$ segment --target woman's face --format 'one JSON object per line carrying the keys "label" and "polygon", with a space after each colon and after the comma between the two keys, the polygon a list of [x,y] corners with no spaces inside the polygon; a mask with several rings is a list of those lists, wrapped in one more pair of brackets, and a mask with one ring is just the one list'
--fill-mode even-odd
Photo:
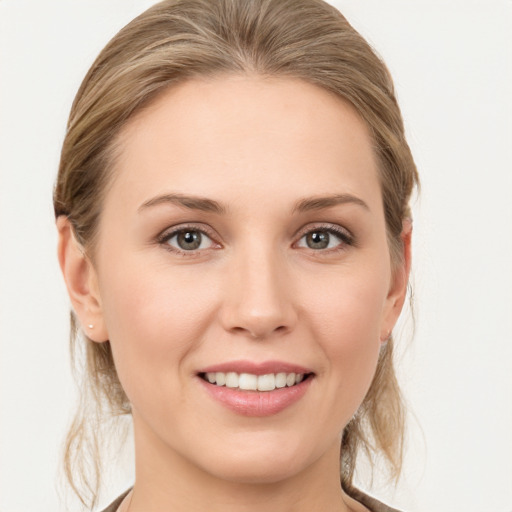
{"label": "woman's face", "polygon": [[315,467],[337,464],[341,432],[360,405],[372,381],[381,345],[397,319],[406,289],[403,274],[392,272],[376,161],[366,126],[351,107],[328,92],[299,80],[250,77],[225,77],[191,81],[169,90],[123,129],[113,183],[106,196],[89,288],[99,307],[91,337],[99,341],[109,338],[122,385],[132,404],[138,459],[154,469],[169,461],[224,479],[248,482],[274,482]]}

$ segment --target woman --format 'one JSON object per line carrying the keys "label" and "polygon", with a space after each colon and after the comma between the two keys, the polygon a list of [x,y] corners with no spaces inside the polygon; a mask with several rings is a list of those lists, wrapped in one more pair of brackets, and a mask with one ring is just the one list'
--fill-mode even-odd
{"label": "woman", "polygon": [[[405,300],[410,264],[411,221],[408,203],[417,178],[388,71],[369,46],[336,9],[318,0],[172,0],[157,4],[125,27],[104,49],[85,78],[72,108],[54,196],[59,240],[59,259],[72,303],[72,334],[85,344],[87,385],[98,407],[94,418],[82,404],[68,438],[66,458],[68,475],[76,491],[83,477],[72,464],[83,452],[102,414],[133,416],[137,477],[133,489],[114,502],[107,511],[214,510],[299,510],[379,511],[392,510],[354,489],[352,481],[358,453],[373,451],[387,458],[393,477],[400,471],[403,413],[392,361],[392,331]],[[95,501],[99,471],[87,483]]]}

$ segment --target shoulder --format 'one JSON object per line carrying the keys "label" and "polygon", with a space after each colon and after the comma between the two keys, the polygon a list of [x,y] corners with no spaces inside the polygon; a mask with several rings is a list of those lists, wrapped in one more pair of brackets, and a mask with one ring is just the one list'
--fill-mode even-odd
{"label": "shoulder", "polygon": [[350,495],[350,496],[363,505],[371,512],[401,512],[396,509],[390,507],[376,499],[364,493],[358,489],[353,488],[346,492]]}
{"label": "shoulder", "polygon": [[[368,508],[370,512],[401,512],[396,509],[390,507],[370,496],[355,488],[352,488],[348,493],[350,496],[363,505]],[[116,512],[121,503],[131,489],[129,489],[121,495],[106,508],[101,512]]]}
{"label": "shoulder", "polygon": [[130,491],[132,489],[129,489],[121,495],[115,500],[106,508],[101,512],[116,512],[123,500],[127,495]]}

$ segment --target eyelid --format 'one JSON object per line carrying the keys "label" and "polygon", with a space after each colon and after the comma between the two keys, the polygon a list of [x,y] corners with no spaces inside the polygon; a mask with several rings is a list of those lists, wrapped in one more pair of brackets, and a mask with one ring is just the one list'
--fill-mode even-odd
{"label": "eyelid", "polygon": [[338,224],[321,222],[319,223],[311,223],[299,230],[295,237],[297,240],[293,245],[297,245],[302,238],[311,232],[320,231],[325,231],[335,235],[340,239],[340,247],[321,250],[310,249],[316,252],[326,252],[339,250],[347,246],[352,246],[356,245],[356,240],[353,234],[346,228]]}
{"label": "eyelid", "polygon": [[[218,242],[219,237],[215,231],[207,225],[199,223],[192,223],[184,223],[168,227],[159,234],[156,238],[156,242],[163,246],[171,252],[192,257],[211,249],[217,249],[222,247],[222,243]],[[319,250],[317,249],[309,249],[316,252],[334,252],[338,250],[342,250],[348,246],[356,246],[356,239],[350,230],[338,224],[332,223],[321,222],[317,223],[310,223],[297,231],[294,237],[296,240],[293,244],[295,247],[303,237],[308,234],[315,231],[325,231],[333,234],[340,239],[340,244],[335,248]],[[208,237],[214,246],[211,248],[185,251],[166,243],[173,237],[187,229],[197,231]]]}
{"label": "eyelid", "polygon": [[183,223],[174,226],[168,227],[159,234],[156,238],[157,243],[165,247],[165,249],[175,253],[189,256],[193,256],[210,249],[211,248],[194,250],[187,251],[181,250],[167,243],[172,238],[182,232],[187,230],[200,232],[211,240],[214,246],[213,248],[218,248],[222,245],[217,241],[218,237],[215,231],[208,226],[203,224],[191,223]]}

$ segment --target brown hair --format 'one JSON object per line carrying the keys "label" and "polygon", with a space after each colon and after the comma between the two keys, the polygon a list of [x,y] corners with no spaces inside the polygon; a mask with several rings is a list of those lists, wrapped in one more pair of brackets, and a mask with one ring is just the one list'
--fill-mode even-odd
{"label": "brown hair", "polygon": [[[370,129],[378,161],[390,252],[395,263],[400,259],[402,223],[409,215],[409,199],[418,179],[414,162],[404,134],[404,129],[391,78],[384,64],[367,43],[335,8],[320,0],[165,0],[140,15],[118,33],[98,56],[82,83],[71,109],[54,195],[55,216],[68,216],[77,239],[92,258],[97,226],[116,154],[116,139],[127,121],[169,87],[193,77],[251,73],[262,75],[299,78],[330,91],[352,104]],[[97,430],[107,418],[130,413],[130,405],[118,379],[109,342],[95,344],[80,330],[72,312],[71,348],[74,355],[81,347],[84,363],[81,401],[66,441],[65,466],[67,478],[84,503],[95,503],[100,481],[100,448]],[[357,457],[360,452],[382,454],[389,463],[392,476],[398,476],[401,466],[404,423],[403,405],[393,366],[393,343],[391,339],[383,346],[375,376],[369,391],[356,415],[344,430],[341,449],[341,482],[346,489],[351,487]]]}

